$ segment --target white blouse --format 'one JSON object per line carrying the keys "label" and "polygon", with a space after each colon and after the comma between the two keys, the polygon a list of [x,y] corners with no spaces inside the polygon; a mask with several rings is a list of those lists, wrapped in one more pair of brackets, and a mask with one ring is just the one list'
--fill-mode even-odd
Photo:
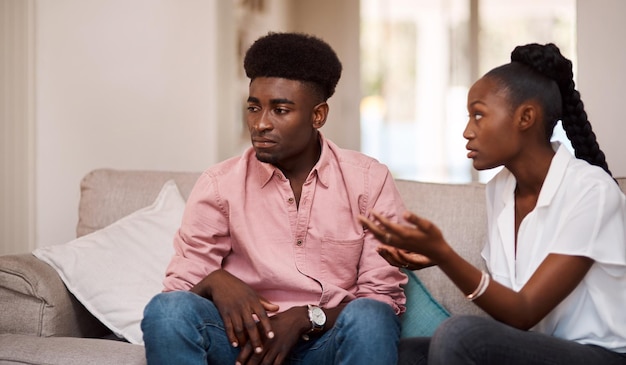
{"label": "white blouse", "polygon": [[515,177],[505,168],[487,184],[488,243],[481,252],[493,279],[517,292],[522,288],[549,253],[590,257],[595,263],[575,290],[558,305],[532,329],[544,333],[585,344],[593,344],[619,352],[626,352],[626,197],[608,174],[600,168],[575,158],[566,148],[558,143],[552,143],[556,151],[535,208],[521,221],[518,234],[517,257],[515,252],[514,201]]}

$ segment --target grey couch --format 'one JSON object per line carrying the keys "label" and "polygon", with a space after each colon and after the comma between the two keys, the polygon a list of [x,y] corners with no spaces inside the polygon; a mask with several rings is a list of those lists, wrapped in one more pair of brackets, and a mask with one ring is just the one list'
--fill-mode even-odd
{"label": "grey couch", "polygon": [[[106,364],[146,364],[143,346],[119,341],[70,294],[57,274],[52,268],[29,253],[0,256],[0,364],[61,364],[65,365]],[[165,181],[174,179],[184,197],[188,195],[199,174],[194,172],[127,171],[100,169],[86,175],[80,185],[81,191],[77,237],[97,230],[151,203],[156,197]],[[397,185],[408,208],[436,222],[454,248],[473,263],[482,267],[479,251],[485,237],[486,224],[485,219],[484,186],[480,184],[439,184],[398,180]],[[417,275],[440,303],[453,314],[465,313],[484,314],[466,299],[437,267],[420,270]],[[622,190],[626,188],[626,178],[620,178]]]}

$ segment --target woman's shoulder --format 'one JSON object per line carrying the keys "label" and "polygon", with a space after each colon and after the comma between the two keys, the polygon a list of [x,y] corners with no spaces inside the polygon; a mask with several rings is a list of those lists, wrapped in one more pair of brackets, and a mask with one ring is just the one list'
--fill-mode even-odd
{"label": "woman's shoulder", "polygon": [[584,192],[599,190],[616,197],[621,196],[623,199],[624,194],[613,177],[600,167],[590,164],[586,161],[575,158],[569,164],[564,177],[564,185],[571,185],[575,191]]}

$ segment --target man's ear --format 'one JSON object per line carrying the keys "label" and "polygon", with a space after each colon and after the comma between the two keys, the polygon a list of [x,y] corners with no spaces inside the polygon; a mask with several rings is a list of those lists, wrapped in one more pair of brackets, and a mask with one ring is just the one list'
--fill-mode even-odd
{"label": "man's ear", "polygon": [[313,127],[317,129],[321,128],[325,123],[328,115],[329,107],[327,103],[326,102],[322,102],[322,103],[316,105],[313,110]]}

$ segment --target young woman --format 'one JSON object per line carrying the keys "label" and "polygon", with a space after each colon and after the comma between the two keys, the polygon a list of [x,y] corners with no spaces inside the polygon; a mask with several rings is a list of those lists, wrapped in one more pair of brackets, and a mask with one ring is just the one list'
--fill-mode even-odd
{"label": "young woman", "polygon": [[[408,224],[394,224],[375,212],[368,218],[361,216],[360,220],[382,244],[379,251],[392,265],[416,268],[437,264],[467,297],[492,317],[454,316],[440,326],[432,338],[405,339],[400,346],[400,364],[626,364],[626,198],[612,177],[588,120],[579,94],[574,87],[571,62],[563,56],[554,44],[518,46],[512,53],[511,62],[492,70],[474,84],[468,93],[469,120],[464,133],[474,168],[481,170],[505,166],[487,185],[488,241],[482,253],[490,272],[481,272],[453,251],[435,224],[408,212],[403,216]],[[560,119],[577,157],[573,157],[561,143],[550,143],[553,128]]]}

